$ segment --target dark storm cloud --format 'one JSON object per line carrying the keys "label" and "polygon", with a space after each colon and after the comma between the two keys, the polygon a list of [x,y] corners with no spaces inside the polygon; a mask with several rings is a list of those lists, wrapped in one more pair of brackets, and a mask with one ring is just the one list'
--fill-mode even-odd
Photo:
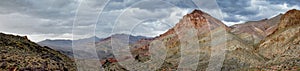
{"label": "dark storm cloud", "polygon": [[[299,5],[300,1],[298,0],[217,0],[217,2],[219,6],[223,13],[224,17],[224,21],[231,22],[249,21],[258,20],[271,17],[272,16],[277,15],[277,14],[286,12],[288,10],[295,8],[299,8]],[[261,14],[265,13],[264,14],[264,15]],[[286,3],[286,7],[285,5]]]}
{"label": "dark storm cloud", "polygon": [[272,4],[282,4],[287,3],[288,5],[289,6],[296,5],[300,6],[299,0],[266,0],[268,1]]}
{"label": "dark storm cloud", "polygon": [[175,5],[176,6],[182,8],[197,8],[197,7],[192,0],[162,0],[168,2]]}
{"label": "dark storm cloud", "polygon": [[[74,11],[76,6],[76,1],[72,0],[43,0],[39,1],[33,0],[5,0],[0,2],[0,14],[2,14],[2,18],[1,25],[7,25],[0,29],[3,30],[8,30],[7,32],[17,33],[22,34],[60,34],[69,33],[71,32],[72,24],[72,19],[75,15]],[[16,26],[21,26],[17,28]],[[15,28],[13,29],[8,29],[10,28]]]}
{"label": "dark storm cloud", "polygon": [[[108,11],[124,9],[131,7],[134,8],[138,8],[150,10],[157,9],[166,8],[170,8],[176,6],[174,7],[183,8],[197,8],[197,7],[192,0],[148,0],[148,3],[147,0],[110,0],[108,4],[106,6],[104,10],[104,11]],[[141,5],[139,6],[133,6],[135,5]],[[142,3],[143,4],[138,4],[138,3]]]}
{"label": "dark storm cloud", "polygon": [[74,12],[72,12],[76,7],[76,1],[70,0],[42,0],[38,1],[34,0],[5,0],[0,2],[0,13],[4,14],[7,13],[20,13],[29,15],[42,18],[51,19],[61,19],[71,17],[74,15]]}
{"label": "dark storm cloud", "polygon": [[241,20],[237,18],[234,18],[235,15],[240,15],[245,16],[254,15],[258,14],[258,11],[252,11],[245,8],[250,6],[250,0],[225,0],[227,1],[223,0],[217,0],[217,2],[219,6],[222,11],[222,12],[226,13],[229,17],[225,17],[224,20],[227,21],[234,22],[238,22]]}

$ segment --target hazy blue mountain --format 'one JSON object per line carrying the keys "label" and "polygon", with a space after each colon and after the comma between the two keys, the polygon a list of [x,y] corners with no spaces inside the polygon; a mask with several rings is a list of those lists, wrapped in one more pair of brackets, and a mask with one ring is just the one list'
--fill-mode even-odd
{"label": "hazy blue mountain", "polygon": [[[47,46],[55,50],[57,50],[70,57],[73,57],[72,42],[72,40],[52,40],[48,39],[40,42],[38,42],[38,44],[43,46]],[[101,43],[104,42],[108,42],[112,39],[110,38],[115,38],[120,40],[121,41],[126,40],[126,38],[129,38],[129,44],[133,44],[139,40],[141,39],[145,39],[148,37],[140,36],[134,36],[126,34],[117,34],[113,35],[109,37],[103,39],[101,38],[96,37],[96,36],[88,38],[81,39],[75,40],[73,41],[78,42],[82,44],[86,43],[90,43],[94,41],[92,40],[95,40],[95,44]],[[104,46],[108,46],[111,44],[107,43],[105,44],[100,45],[102,46],[97,46],[96,44],[97,51],[99,58],[106,58],[108,56],[112,56],[112,55],[109,51],[109,53],[106,52],[108,51],[104,49],[111,49],[111,47],[102,47]],[[87,46],[91,44],[86,44]]]}

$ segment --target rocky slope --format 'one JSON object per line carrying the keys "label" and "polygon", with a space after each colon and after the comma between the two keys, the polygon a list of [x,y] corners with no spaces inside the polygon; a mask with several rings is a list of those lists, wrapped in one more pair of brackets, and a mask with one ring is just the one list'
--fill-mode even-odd
{"label": "rocky slope", "polygon": [[[187,65],[196,65],[198,71],[206,70],[209,66],[209,61],[215,58],[211,56],[215,53],[221,52],[220,50],[224,49],[226,54],[222,63],[221,69],[222,71],[241,70],[300,70],[300,54],[299,50],[300,36],[299,32],[300,16],[300,11],[296,10],[291,10],[284,14],[281,14],[275,17],[258,21],[253,21],[228,27],[222,23],[222,22],[199,10],[196,10],[191,13],[186,15],[175,26],[165,33],[153,39],[146,40],[142,40],[138,43],[131,46],[137,48],[132,50],[132,53],[136,60],[140,62],[145,62],[149,61],[150,57],[150,53],[149,51],[151,44],[155,44],[159,41],[164,44],[167,49],[167,55],[165,61],[160,69],[164,71],[169,70],[195,70],[192,68],[183,68],[186,66],[180,66],[181,57],[185,56],[194,55],[201,55],[197,58],[194,58],[199,60],[199,62],[194,62]],[[114,62],[105,63],[107,70],[116,70],[120,69],[125,70],[116,61]],[[218,39],[224,38],[225,35],[226,43],[220,43],[223,41]],[[163,48],[163,46],[158,46],[159,48]],[[217,45],[215,43],[217,39]],[[181,55],[186,54],[188,55]]]}
{"label": "rocky slope", "polygon": [[279,70],[281,69],[286,70],[290,70],[300,68],[300,25],[300,11],[295,9],[287,12],[280,18],[280,21],[276,30],[259,44],[256,51],[260,54],[265,57],[269,60],[266,64],[268,64],[266,66],[272,67],[277,66],[277,68],[274,68]]}
{"label": "rocky slope", "polygon": [[33,42],[32,42],[25,37],[10,35],[0,33],[0,59],[0,71],[43,71],[47,70],[52,71],[56,70],[65,71],[74,71],[76,70],[74,62],[69,58],[65,55],[48,47],[43,47]]}
{"label": "rocky slope", "polygon": [[263,39],[272,33],[277,29],[278,25],[279,21],[280,23],[280,19],[282,15],[283,14],[280,14],[274,17],[269,19],[265,19],[258,21],[250,21],[245,23],[233,25],[234,26],[230,26],[231,30],[229,31],[234,34],[235,35],[236,35],[245,41],[246,41],[247,44],[256,45]]}

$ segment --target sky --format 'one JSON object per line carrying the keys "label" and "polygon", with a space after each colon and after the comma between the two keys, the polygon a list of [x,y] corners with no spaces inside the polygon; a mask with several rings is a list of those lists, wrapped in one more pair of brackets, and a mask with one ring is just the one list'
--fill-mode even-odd
{"label": "sky", "polygon": [[117,33],[122,33],[152,37],[157,36],[165,32],[172,27],[185,15],[196,9],[202,10],[223,21],[228,26],[242,23],[246,21],[254,21],[273,17],[281,13],[284,13],[291,9],[296,9],[300,10],[300,0],[215,0],[217,1],[211,0],[1,0],[0,5],[0,32],[11,34],[26,36],[31,40],[35,42],[41,41],[47,39],[74,39],[87,38],[96,35],[97,37],[104,38]]}

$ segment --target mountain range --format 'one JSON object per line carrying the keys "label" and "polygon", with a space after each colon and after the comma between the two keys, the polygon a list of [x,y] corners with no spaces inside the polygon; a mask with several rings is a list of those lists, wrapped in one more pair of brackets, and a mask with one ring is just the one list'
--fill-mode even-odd
{"label": "mountain range", "polygon": [[[212,69],[215,70],[229,71],[234,70],[288,70],[300,70],[300,51],[299,53],[300,45],[300,33],[300,11],[294,9],[288,11],[284,14],[280,14],[272,18],[255,21],[251,21],[231,26],[227,26],[219,20],[200,10],[195,10],[191,13],[186,15],[172,28],[165,33],[159,36],[149,40],[142,40],[136,44],[132,45],[132,47],[138,47],[134,49],[133,48],[132,53],[136,60],[140,62],[145,62],[150,60],[151,56],[149,52],[151,45],[159,41],[164,44],[167,49],[167,54],[161,68],[157,69],[162,71],[177,70],[196,70],[191,68],[184,68],[184,66],[180,66],[180,63],[182,55],[181,54],[195,55],[199,55],[199,62],[190,63],[189,65],[197,65],[197,70],[201,70],[200,71],[208,69],[211,58],[217,58],[212,56],[214,53],[223,52],[215,50],[221,49],[225,49],[225,56],[224,60],[220,69]],[[123,68],[116,62],[111,62],[103,65],[108,70],[124,70],[127,68]],[[213,45],[216,41],[214,40],[223,41],[217,38],[224,38],[225,35],[226,43],[218,43],[217,45]],[[184,47],[195,44],[199,44],[200,48],[196,49],[191,47]],[[196,35],[188,36],[191,38],[181,39],[187,34],[191,32]],[[162,46],[156,46],[159,48],[165,48]],[[192,53],[199,51],[201,53]],[[187,42],[189,41],[196,41],[194,42]]]}
{"label": "mountain range", "polygon": [[[147,62],[151,61],[151,57],[153,54],[153,50],[164,61],[157,70],[162,71],[185,70],[197,70],[202,71],[206,70],[237,71],[243,71],[282,70],[300,71],[300,11],[295,9],[287,11],[287,12],[268,19],[264,19],[257,21],[251,21],[231,26],[228,26],[219,20],[200,10],[196,10],[186,15],[173,27],[166,32],[156,37],[150,38],[142,36],[135,36],[124,34],[116,34],[106,38],[93,37],[84,39],[74,40],[45,40],[37,43],[33,43],[25,37],[4,34],[0,33],[0,47],[1,49],[0,70],[72,70],[70,71],[76,70],[73,58],[74,55],[72,47],[73,42],[87,43],[86,46],[90,44],[95,44],[97,53],[101,63],[105,70],[112,71],[126,71],[130,69],[126,66],[121,66],[120,62],[125,62],[126,58],[119,60],[113,54],[113,46],[118,45],[129,44],[129,47],[132,57],[128,56],[123,56],[131,58],[138,62]],[[160,63],[154,64],[146,68],[153,68]],[[80,51],[80,49],[86,49],[83,47],[75,51]],[[96,42],[90,42],[90,40],[94,40]],[[167,50],[161,53],[160,51],[162,50]],[[29,58],[33,60],[25,60]],[[187,64],[183,62],[187,60]],[[118,43],[111,43],[113,42],[120,42]],[[124,49],[118,49],[121,51]],[[163,54],[165,52],[165,57]]]}
{"label": "mountain range", "polygon": [[[129,42],[127,43],[132,44],[133,44],[139,40],[142,39],[146,39],[149,37],[139,36],[134,36],[126,34],[116,34],[109,37],[105,38],[99,38],[95,36],[88,38],[81,39],[75,40],[62,40],[64,39],[60,40],[59,39],[57,40],[53,40],[47,39],[43,41],[39,42],[38,43],[38,44],[43,46],[47,46],[58,51],[62,52],[64,54],[70,56],[68,57],[73,57],[72,42],[78,42],[82,44],[86,44],[86,46],[90,45],[87,43],[92,43],[94,42],[96,44],[97,54],[98,52],[98,57],[101,59],[109,57],[113,57],[111,50],[110,52],[111,48],[112,47],[108,47],[106,46],[110,46],[110,42],[111,38],[115,38],[120,40],[121,41],[125,40],[126,37],[129,37]],[[93,40],[94,40],[96,41],[92,41]],[[126,43],[125,41],[124,43]],[[84,49],[83,47],[82,49]]]}

